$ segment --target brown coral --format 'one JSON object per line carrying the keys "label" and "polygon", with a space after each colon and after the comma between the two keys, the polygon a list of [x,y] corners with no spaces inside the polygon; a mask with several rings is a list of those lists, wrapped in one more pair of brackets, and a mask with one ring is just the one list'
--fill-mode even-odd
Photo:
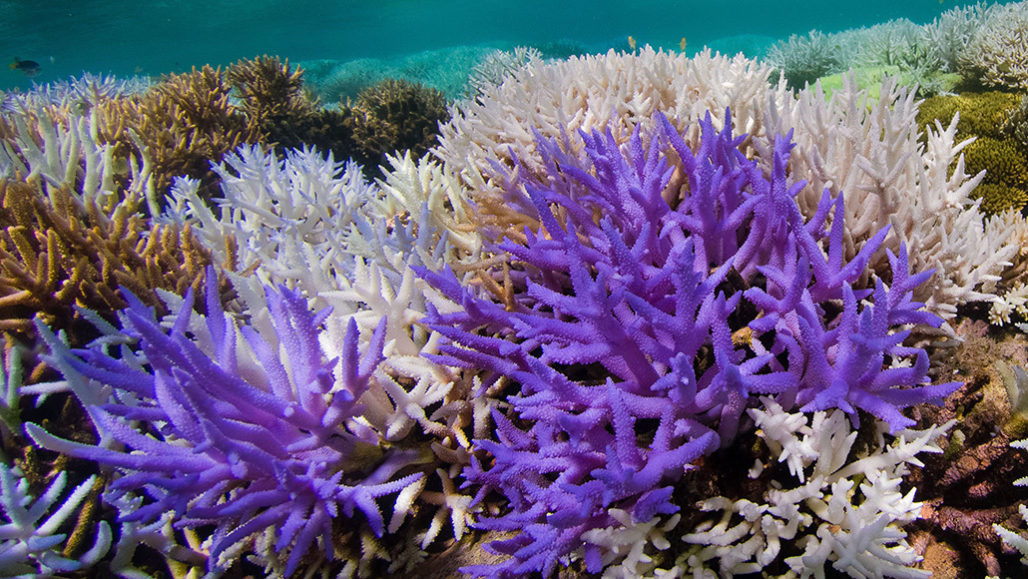
{"label": "brown coral", "polygon": [[254,59],[238,61],[227,70],[226,79],[240,101],[252,129],[258,133],[262,141],[273,144],[280,149],[313,146],[322,151],[331,151],[338,160],[354,156],[352,112],[348,108],[322,109],[317,100],[303,85],[303,72],[301,68],[290,69],[288,60],[282,62],[276,57],[263,56]]}
{"label": "brown coral", "polygon": [[75,198],[69,186],[50,187],[45,195],[35,182],[0,181],[0,330],[24,335],[32,333],[32,318],[38,315],[48,324],[65,329],[75,326],[79,319],[72,306],[81,306],[105,315],[126,305],[118,293],[119,287],[127,288],[149,305],[161,305],[153,289],[160,288],[181,294],[190,287],[198,289],[203,282],[206,267],[212,263],[211,253],[201,245],[188,228],[150,224],[137,210],[141,201],[134,197],[123,199],[108,212],[92,203],[83,203]]}
{"label": "brown coral", "polygon": [[227,68],[225,79],[241,102],[241,107],[251,123],[261,127],[269,122],[299,118],[313,113],[317,107],[317,100],[303,89],[303,72],[300,68],[290,69],[288,58],[284,63],[277,57],[264,56],[241,60]]}
{"label": "brown coral", "polygon": [[101,103],[96,107],[100,142],[115,143],[115,156],[122,157],[134,156],[151,162],[153,185],[159,203],[175,176],[186,176],[202,180],[201,191],[210,196],[216,189],[217,178],[210,168],[211,162],[219,162],[225,153],[243,143],[256,142],[259,136],[242,111],[229,100],[230,87],[225,83],[220,69],[205,66],[190,73],[171,75],[142,95],[117,98]]}
{"label": "brown coral", "polygon": [[353,137],[366,165],[374,167],[384,163],[387,154],[409,150],[414,158],[421,157],[436,143],[440,124],[449,120],[445,96],[438,90],[404,80],[387,79],[362,91],[352,106],[354,121]]}

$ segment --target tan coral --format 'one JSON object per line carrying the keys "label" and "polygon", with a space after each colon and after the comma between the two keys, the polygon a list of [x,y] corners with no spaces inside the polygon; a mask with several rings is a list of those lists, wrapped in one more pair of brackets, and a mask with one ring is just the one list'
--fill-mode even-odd
{"label": "tan coral", "polygon": [[36,182],[0,180],[0,328],[19,333],[31,333],[33,317],[40,316],[46,323],[66,328],[78,318],[72,306],[81,306],[107,315],[126,304],[118,293],[120,287],[128,288],[147,304],[161,306],[153,290],[159,288],[182,294],[189,287],[199,290],[202,286],[206,266],[213,264],[210,252],[199,244],[189,229],[166,225],[152,225],[138,213],[139,199],[135,197],[124,199],[109,212],[93,203],[80,207],[67,186],[51,187],[44,196]]}
{"label": "tan coral", "polygon": [[250,125],[242,111],[232,103],[229,97],[230,87],[224,82],[221,70],[206,66],[190,73],[169,76],[142,95],[117,98],[100,104],[95,109],[94,127],[98,134],[100,143],[111,143],[114,148],[114,155],[120,158],[134,157],[152,166],[154,198],[148,200],[150,212],[156,212],[174,176],[187,176],[201,179],[209,198],[217,179],[210,169],[210,163],[221,159],[224,154],[241,144],[259,140],[258,131]]}

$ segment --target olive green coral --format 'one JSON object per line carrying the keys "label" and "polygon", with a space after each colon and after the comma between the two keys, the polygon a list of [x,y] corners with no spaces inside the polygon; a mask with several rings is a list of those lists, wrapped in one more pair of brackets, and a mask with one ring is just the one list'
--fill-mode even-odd
{"label": "olive green coral", "polygon": [[1028,157],[1023,147],[1011,139],[997,139],[986,136],[981,136],[964,150],[966,169],[972,174],[984,169],[986,173],[984,180],[972,194],[973,198],[982,198],[982,210],[988,214],[996,214],[1009,209],[1021,209],[1028,200]]}
{"label": "olive green coral", "polygon": [[1004,134],[1012,137],[1023,146],[1028,147],[1028,95],[1024,95],[1010,111],[1001,128]]}
{"label": "olive green coral", "polygon": [[251,128],[260,135],[260,141],[273,145],[279,150],[309,146],[332,152],[336,159],[352,157],[356,153],[353,141],[353,114],[348,107],[322,108],[314,95],[304,87],[303,70],[297,67],[291,69],[288,60],[282,61],[277,57],[262,56],[254,59],[237,61],[227,69],[226,78],[246,115]]}
{"label": "olive green coral", "polygon": [[233,64],[227,69],[225,77],[234,94],[240,101],[240,105],[250,122],[259,127],[269,122],[305,116],[315,111],[317,107],[317,99],[303,88],[303,71],[299,68],[290,68],[287,58],[284,63],[277,57],[265,56],[252,59],[243,59]]}
{"label": "olive green coral", "polygon": [[990,136],[996,138],[1002,137],[1000,130],[1012,110],[1017,104],[1019,99],[1017,95],[1005,92],[992,91],[981,93],[964,93],[956,95],[940,95],[926,99],[920,106],[917,117],[918,124],[923,130],[927,126],[932,126],[937,118],[945,127],[952,119],[955,113],[959,112],[958,135],[967,136]]}
{"label": "olive green coral", "polygon": [[972,198],[982,198],[982,210],[987,214],[994,215],[1009,209],[1023,209],[1028,201],[1028,148],[1011,133],[1009,120],[1020,102],[1020,97],[1015,94],[994,91],[981,93],[964,93],[957,95],[941,95],[927,99],[920,105],[917,120],[923,131],[937,120],[946,126],[958,112],[957,136],[961,139],[976,138],[964,151],[965,171],[971,175],[986,171],[983,181],[972,194]]}

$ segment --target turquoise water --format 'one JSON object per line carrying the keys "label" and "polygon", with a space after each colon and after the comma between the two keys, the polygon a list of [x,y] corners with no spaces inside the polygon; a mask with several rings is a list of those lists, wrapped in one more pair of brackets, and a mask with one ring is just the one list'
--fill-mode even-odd
{"label": "turquoise water", "polygon": [[376,0],[333,2],[309,0],[156,1],[146,2],[70,0],[1,0],[0,5],[0,60],[29,59],[41,63],[41,72],[33,79],[5,66],[0,71],[0,88],[23,87],[88,72],[151,75],[186,70],[206,63],[223,64],[263,54],[274,54],[298,61],[323,59],[394,58],[419,52],[481,46],[509,47],[516,44],[549,44],[557,50],[597,52],[611,47],[626,48],[629,34],[639,42],[677,48],[681,38],[686,38],[689,52],[708,45],[723,51],[742,51],[753,57],[772,40],[816,28],[827,32],[868,25],[903,16],[922,24],[948,8],[974,3],[930,0],[847,2],[776,2],[740,0],[734,2],[646,0],[619,2],[608,0],[530,0],[514,2],[471,0]]}

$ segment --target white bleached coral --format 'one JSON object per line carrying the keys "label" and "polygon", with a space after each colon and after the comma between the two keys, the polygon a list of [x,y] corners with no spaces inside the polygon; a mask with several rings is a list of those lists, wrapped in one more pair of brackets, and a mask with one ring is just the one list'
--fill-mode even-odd
{"label": "white bleached coral", "polygon": [[102,520],[96,527],[94,545],[74,559],[69,558],[62,552],[66,544],[67,534],[58,532],[63,524],[74,517],[83,501],[88,497],[96,479],[95,475],[90,477],[66,494],[67,473],[60,472],[41,496],[33,497],[29,491],[29,484],[19,469],[0,463],[0,509],[4,518],[0,521],[0,574],[7,576],[45,576],[88,569],[107,553],[112,543],[112,534],[108,524]]}
{"label": "white bleached coral", "polygon": [[[472,377],[435,363],[425,356],[437,353],[439,336],[419,323],[431,303],[444,312],[456,306],[441,298],[416,275],[414,267],[434,269],[457,263],[479,245],[473,232],[449,234],[441,203],[460,200],[438,194],[437,180],[412,177],[423,188],[407,187],[401,197],[366,181],[355,163],[340,164],[314,150],[287,151],[283,159],[261,146],[243,146],[214,168],[221,178],[220,216],[198,197],[196,181],[178,179],[171,190],[172,204],[163,219],[189,224],[204,243],[224,262],[236,261],[244,273],[228,273],[252,325],[267,329],[270,322],[262,286],[280,284],[302,291],[314,309],[332,308],[318,337],[327,356],[334,357],[352,320],[361,328],[361,340],[367,341],[381,321],[386,320],[384,357],[361,400],[364,410],[351,426],[393,443],[428,434],[430,441],[418,445],[444,463],[463,465],[470,461],[470,430],[476,412],[468,398]],[[450,480],[445,481],[443,495],[426,495],[427,501],[451,512],[453,525],[467,524]],[[420,488],[402,497],[408,504],[420,498]],[[462,250],[449,241],[456,238],[466,245]],[[452,480],[459,470],[441,470]]]}
{"label": "white bleached coral", "polygon": [[1012,319],[1025,319],[1028,315],[1028,288],[1023,283],[1019,283],[1001,296],[997,296],[993,301],[989,313],[989,322],[994,325],[1000,326],[1011,323]]}
{"label": "white bleached coral", "polygon": [[[784,134],[793,129],[796,146],[790,160],[792,175],[809,183],[796,199],[806,214],[812,214],[825,188],[845,196],[847,236],[846,257],[853,257],[866,240],[887,224],[893,227],[883,246],[896,252],[902,242],[907,246],[912,271],[936,270],[932,280],[915,290],[915,298],[926,303],[929,309],[946,319],[954,317],[957,306],[966,302],[991,300],[1003,270],[1024,259],[1017,244],[1028,228],[1024,217],[1010,213],[985,219],[970,195],[982,177],[965,174],[961,151],[970,142],[956,139],[956,118],[948,126],[929,129],[922,145],[916,118],[918,104],[912,92],[889,78],[882,82],[880,98],[874,99],[850,79],[827,100],[819,85],[799,93],[796,99],[768,108],[767,130]],[[881,273],[887,264],[884,252],[880,250],[871,266]],[[767,151],[759,155],[770,162]]]}
{"label": "white bleached coral", "polygon": [[542,171],[543,161],[535,146],[536,133],[547,138],[559,138],[565,133],[573,151],[582,147],[577,131],[610,128],[616,139],[626,140],[636,125],[651,126],[655,112],[662,111],[681,130],[688,130],[687,140],[694,146],[699,132],[694,121],[710,111],[718,128],[723,122],[726,107],[730,107],[737,130],[759,136],[763,134],[764,110],[772,93],[772,100],[787,98],[784,85],[773,90],[767,82],[772,68],[741,56],[728,57],[705,50],[691,58],[679,53],[656,51],[648,46],[632,53],[610,51],[599,55],[578,56],[556,62],[533,61],[498,85],[487,87],[477,98],[454,110],[450,121],[440,127],[439,145],[431,153],[473,193],[473,200],[500,223],[516,227],[532,221],[507,207],[501,185],[493,182],[494,162],[509,164],[513,154],[531,171]]}
{"label": "white bleached coral", "polygon": [[656,569],[652,553],[667,550],[672,546],[666,535],[677,526],[681,519],[681,515],[677,513],[669,517],[658,516],[647,522],[634,523],[629,512],[617,508],[609,510],[609,514],[619,522],[620,526],[595,529],[583,533],[582,538],[585,542],[601,547],[604,567],[603,579],[631,579],[646,576],[669,579],[679,576],[677,570],[668,570]]}
{"label": "white bleached coral", "polygon": [[1008,90],[1023,90],[1028,88],[1028,2],[1016,2],[992,7],[983,19],[981,25],[975,32],[967,46],[961,53],[958,59],[958,67],[962,75],[979,81],[989,87]]}
{"label": "white bleached coral", "polygon": [[[934,442],[950,425],[936,426],[924,431],[906,430],[887,440],[885,424],[879,424],[870,450],[855,458],[850,456],[857,436],[844,412],[818,412],[811,416],[786,413],[770,399],[764,399],[765,410],[749,410],[758,427],[758,435],[766,442],[776,460],[787,463],[796,481],[793,487],[767,489],[761,502],[718,497],[700,502],[700,509],[721,515],[702,523],[683,539],[694,547],[678,559],[687,576],[702,577],[728,576],[757,572],[781,559],[797,577],[823,577],[827,566],[853,577],[926,577],[930,574],[911,567],[920,559],[906,542],[902,525],[919,517],[922,504],[914,501],[914,490],[904,493],[899,488],[910,466],[922,466],[916,455],[923,452],[942,452]],[[754,476],[769,465],[758,465],[750,475]]]}

